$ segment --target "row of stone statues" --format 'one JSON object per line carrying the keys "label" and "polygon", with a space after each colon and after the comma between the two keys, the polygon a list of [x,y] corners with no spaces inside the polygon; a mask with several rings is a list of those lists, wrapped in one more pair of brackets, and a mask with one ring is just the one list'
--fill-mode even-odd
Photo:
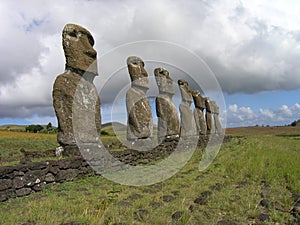
{"label": "row of stone statues", "polygon": [[[90,32],[81,26],[73,24],[68,24],[63,28],[62,39],[63,47],[66,59],[65,72],[56,78],[53,88],[53,104],[58,121],[58,142],[64,149],[66,155],[78,154],[78,148],[75,139],[74,130],[80,130],[79,138],[81,142],[97,142],[98,140],[101,126],[100,101],[96,88],[93,82],[94,77],[98,75],[97,62],[97,53],[93,47],[94,40]],[[158,119],[158,137],[159,143],[166,138],[182,137],[191,136],[199,134],[203,135],[222,132],[221,125],[219,119],[219,110],[217,104],[207,98],[203,98],[198,91],[191,91],[186,80],[179,80],[178,83],[181,93],[182,101],[179,107],[181,121],[179,121],[177,110],[171,98],[175,93],[173,85],[173,81],[166,69],[162,68],[156,68],[154,72],[155,77],[159,90],[159,94],[156,99],[156,111]],[[127,138],[130,141],[134,141],[152,139],[153,133],[153,121],[151,108],[147,98],[146,93],[149,88],[148,75],[144,67],[144,62],[136,56],[132,56],[127,59],[127,65],[131,80],[131,88],[127,91],[126,98],[126,104],[128,115]],[[193,101],[195,105],[194,114],[190,107]],[[95,127],[96,123],[96,133],[89,128]],[[207,110],[204,117],[204,109]]]}
{"label": "row of stone statues", "polygon": [[[154,70],[155,79],[159,90],[159,94],[156,98],[156,114],[158,118],[158,142],[162,142],[166,138],[186,137],[193,136],[211,134],[219,134],[223,132],[219,118],[219,108],[215,102],[201,96],[200,91],[192,91],[189,87],[187,80],[177,80],[181,94],[182,100],[179,107],[180,115],[180,122],[176,108],[171,98],[175,93],[173,85],[173,80],[170,76],[168,71],[161,67]],[[128,115],[127,139],[131,141],[144,140],[152,137],[153,123],[150,105],[147,98],[146,93],[149,88],[148,81],[148,75],[144,67],[144,62],[138,57],[132,56],[127,59],[128,70],[132,84],[126,95],[126,103]],[[191,104],[194,102],[195,108],[193,113],[191,109]],[[206,114],[203,113],[206,108]]]}

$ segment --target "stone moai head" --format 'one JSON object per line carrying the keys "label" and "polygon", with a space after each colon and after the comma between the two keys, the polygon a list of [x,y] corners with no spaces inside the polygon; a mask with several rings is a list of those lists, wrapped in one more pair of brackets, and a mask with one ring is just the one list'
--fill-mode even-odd
{"label": "stone moai head", "polygon": [[175,93],[175,91],[173,85],[173,79],[169,76],[169,72],[164,68],[160,67],[154,70],[154,73],[157,85],[159,89],[159,93],[165,93],[170,95],[174,95]]}
{"label": "stone moai head", "polygon": [[202,109],[205,109],[206,108],[205,103],[205,98],[202,97],[199,90],[196,90],[192,91],[192,94],[194,102],[195,107]]}
{"label": "stone moai head", "polygon": [[216,103],[215,101],[211,101],[212,112],[216,114],[219,114],[219,107]]}
{"label": "stone moai head", "polygon": [[85,72],[88,72],[96,75],[98,74],[96,58],[97,54],[96,50],[93,48],[94,40],[90,32],[84,28],[78,25],[72,24],[68,24],[64,27],[62,35],[63,43],[63,47],[66,59],[66,68],[81,75]]}
{"label": "stone moai head", "polygon": [[192,103],[193,101],[191,89],[189,88],[188,83],[186,80],[178,80],[178,84],[181,92],[182,100],[183,101],[185,101],[189,103]]}
{"label": "stone moai head", "polygon": [[134,86],[145,89],[149,89],[149,86],[148,75],[145,69],[144,68],[144,63],[141,58],[140,58],[136,56],[131,56],[127,58],[128,73],[129,72],[132,84],[132,86]]}
{"label": "stone moai head", "polygon": [[211,100],[210,102],[211,112],[214,113],[215,113],[215,102]]}

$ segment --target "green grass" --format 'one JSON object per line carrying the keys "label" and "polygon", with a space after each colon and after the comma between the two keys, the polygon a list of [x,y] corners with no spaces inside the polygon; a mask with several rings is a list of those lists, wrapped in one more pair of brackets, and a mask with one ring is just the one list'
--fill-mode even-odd
{"label": "green grass", "polygon": [[[116,184],[100,176],[86,178],[58,185],[49,185],[41,192],[22,198],[11,199],[6,202],[0,204],[0,224],[20,224],[24,222],[34,222],[38,224],[60,224],[73,221],[85,224],[112,224],[117,223],[134,224],[215,224],[222,219],[234,221],[238,224],[250,224],[258,220],[259,214],[266,213],[272,218],[264,224],[295,224],[294,218],[289,211],[293,205],[292,193],[300,193],[300,168],[299,139],[294,139],[287,136],[260,135],[256,136],[238,137],[222,146],[219,153],[214,161],[207,170],[200,172],[198,168],[201,157],[201,150],[196,151],[193,157],[179,173],[161,183],[149,186],[133,187]],[[193,203],[195,199],[200,197],[209,190],[205,205]],[[174,220],[171,215],[178,211],[182,212],[181,218]],[[264,207],[259,204],[262,199],[266,200],[269,204],[268,208]],[[169,202],[162,201],[163,196],[170,196],[174,199]],[[147,210],[148,213],[139,215],[137,210]]]}
{"label": "green grass", "polygon": [[20,152],[21,147],[27,151],[45,151],[51,149],[55,149],[58,145],[55,134],[37,134],[22,132],[18,132],[0,131],[0,166],[4,165],[4,163],[15,163],[19,161],[24,155]]}

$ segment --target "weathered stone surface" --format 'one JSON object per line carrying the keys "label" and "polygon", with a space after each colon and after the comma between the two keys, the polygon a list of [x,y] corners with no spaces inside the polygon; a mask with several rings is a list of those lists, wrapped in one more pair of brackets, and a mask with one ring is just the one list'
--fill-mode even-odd
{"label": "weathered stone surface", "polygon": [[162,201],[166,202],[170,202],[174,200],[175,198],[173,196],[169,195],[164,195],[161,197]]}
{"label": "weathered stone surface", "polygon": [[50,172],[55,175],[59,172],[60,168],[59,170],[59,166],[50,166],[49,171]]}
{"label": "weathered stone surface", "polygon": [[33,190],[37,192],[43,190],[44,186],[45,188],[45,183],[43,182],[41,183],[36,184],[33,186]]}
{"label": "weathered stone surface", "polygon": [[0,202],[6,201],[8,198],[8,197],[5,191],[0,191]]}
{"label": "weathered stone surface", "polygon": [[23,148],[21,148],[20,151],[24,156],[25,158],[29,158],[31,159],[36,158],[51,157],[55,157],[55,150],[52,150],[52,149],[40,152],[41,151],[27,151]]}
{"label": "weathered stone surface", "polygon": [[23,176],[26,174],[24,172],[20,171],[15,171],[13,172],[14,176]]}
{"label": "weathered stone surface", "polygon": [[42,179],[43,181],[46,171],[28,171],[25,175],[23,179],[23,183],[27,186],[32,186],[41,182]]}
{"label": "weathered stone surface", "polygon": [[13,180],[13,186],[18,189],[24,187],[24,181],[23,177],[15,177]]}
{"label": "weathered stone surface", "polygon": [[58,134],[57,138],[60,145],[64,147],[65,151],[62,154],[69,155],[77,155],[79,154],[74,134],[74,129],[79,132],[76,135],[77,140],[84,142],[98,141],[97,140],[101,125],[100,108],[100,100],[96,89],[93,83],[93,79],[97,74],[96,52],[93,48],[94,41],[92,35],[84,28],[80,26],[72,24],[68,24],[64,27],[63,34],[63,44],[66,60],[66,68],[65,72],[56,78],[53,88],[53,104],[58,121]]}
{"label": "weathered stone surface", "polygon": [[72,160],[68,159],[61,160],[57,163],[60,169],[75,168],[73,169],[80,167],[81,163],[82,165],[83,159],[80,157],[73,157]]}
{"label": "weathered stone surface", "polygon": [[193,136],[197,135],[196,125],[193,113],[190,107],[193,100],[191,91],[186,80],[178,80],[178,84],[180,89],[182,100],[182,101],[179,106],[180,115],[181,121],[180,136],[183,137]]}
{"label": "weathered stone surface", "polygon": [[67,181],[71,181],[76,178],[79,173],[80,172],[76,169],[66,169],[68,170],[63,170],[59,171],[59,172],[56,177],[56,181],[58,182]]}
{"label": "weathered stone surface", "polygon": [[206,117],[207,130],[207,134],[213,134],[215,129],[214,128],[213,118],[212,113],[212,108],[211,103],[209,98],[206,98],[205,102],[206,110],[205,119]]}
{"label": "weathered stone surface", "polygon": [[208,202],[206,197],[200,196],[202,197],[197,197],[194,201],[195,204],[203,205],[207,205]]}
{"label": "weathered stone surface", "polygon": [[156,68],[154,71],[156,82],[159,89],[159,94],[156,98],[156,112],[158,119],[158,143],[162,142],[166,138],[174,138],[179,136],[179,132],[180,128],[178,114],[175,106],[172,100],[172,97],[175,93],[173,85],[173,81],[169,74],[167,70],[163,68]]}
{"label": "weathered stone surface", "polygon": [[12,181],[9,179],[1,179],[0,182],[0,191],[8,189],[12,187]]}
{"label": "weathered stone surface", "polygon": [[126,96],[126,104],[128,116],[127,139],[131,141],[148,138],[152,137],[153,127],[152,111],[146,95],[148,88],[148,75],[144,67],[144,62],[139,58],[135,56],[132,56],[127,59],[127,65],[131,80],[131,88],[127,91]]}
{"label": "weathered stone surface", "polygon": [[183,216],[184,212],[182,211],[176,211],[176,212],[171,215],[173,216],[171,216],[173,220],[178,220]]}
{"label": "weathered stone surface", "polygon": [[192,92],[195,107],[194,112],[194,116],[196,124],[198,134],[203,135],[205,135],[207,130],[207,126],[205,120],[204,114],[205,104],[205,98],[201,96],[200,91],[197,90]]}
{"label": "weathered stone surface", "polygon": [[219,134],[223,133],[223,131],[219,116],[219,107],[215,101],[211,101],[212,108],[213,112],[213,117],[215,128],[215,133]]}
{"label": "weathered stone surface", "polygon": [[93,73],[94,74],[98,74],[97,67],[97,63],[95,62],[97,55],[96,49],[93,49],[94,41],[93,37],[89,31],[83,27],[75,24],[67,24],[64,28],[62,34],[63,40],[63,47],[66,59],[66,69],[76,70],[80,71]]}
{"label": "weathered stone surface", "polygon": [[30,194],[32,190],[30,189],[32,188],[22,188],[17,190],[16,191],[16,195],[19,197],[25,196]]}
{"label": "weathered stone surface", "polygon": [[12,167],[8,166],[2,166],[4,167],[0,167],[0,178],[12,178],[13,176],[13,171]]}
{"label": "weathered stone surface", "polygon": [[45,180],[47,183],[50,183],[55,181],[55,178],[53,174],[49,173],[47,175],[46,173]]}
{"label": "weathered stone surface", "polygon": [[[59,75],[55,82],[53,90],[53,103],[58,120],[59,126],[58,136],[57,136],[59,144],[63,146],[64,150],[63,154],[70,155],[77,150],[76,140],[74,134],[74,127],[77,131],[81,131],[79,134],[79,139],[84,142],[91,142],[97,140],[98,136],[94,137],[100,130],[101,123],[100,122],[100,100],[96,89],[94,85],[77,74],[70,72],[71,73]],[[96,123],[97,130],[92,129],[95,125]]]}

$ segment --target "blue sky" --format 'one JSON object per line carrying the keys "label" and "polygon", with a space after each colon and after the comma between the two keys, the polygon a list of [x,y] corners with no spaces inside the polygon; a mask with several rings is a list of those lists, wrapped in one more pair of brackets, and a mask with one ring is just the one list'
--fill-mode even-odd
{"label": "blue sky", "polygon": [[[0,50],[2,54],[0,61],[0,124],[28,124],[35,123],[46,124],[50,122],[57,124],[52,104],[52,86],[56,76],[63,73],[65,60],[61,43],[61,32],[66,23],[76,23],[85,27],[93,34],[98,55],[99,71],[99,83],[111,76],[105,69],[110,66],[119,70],[116,55],[108,59],[104,57],[119,46],[146,40],[154,40],[177,44],[197,55],[210,69],[220,85],[225,102],[215,99],[222,107],[221,117],[225,127],[225,117],[229,127],[260,125],[284,125],[300,118],[300,16],[299,18],[300,2],[295,0],[275,0],[271,2],[266,0],[227,0],[205,1],[194,0],[164,1],[155,0],[150,2],[143,0],[137,2],[132,0],[92,1],[79,0],[55,1],[0,1],[0,18],[2,31],[0,35]],[[179,71],[166,64],[175,80],[184,75],[179,72],[197,71],[197,63],[189,63],[184,70],[185,57],[181,54],[172,54],[173,60],[179,68]],[[118,81],[112,81],[110,92],[100,95],[103,104],[102,111],[103,122],[109,122],[113,94],[119,91]],[[136,48],[126,52],[131,55],[145,56],[146,52],[144,48]],[[207,80],[204,69],[197,76],[201,76],[203,83]],[[155,51],[156,57],[162,56],[166,53]],[[123,57],[120,62],[125,67],[126,57]],[[163,56],[156,64],[162,66]],[[174,99],[177,106],[180,101],[175,95]],[[152,66],[147,73],[152,76]],[[123,76],[129,81],[128,73]]]}
{"label": "blue sky", "polygon": [[237,104],[237,105],[250,107],[254,110],[257,111],[260,109],[270,109],[274,110],[281,107],[283,104],[286,105],[290,106],[300,102],[300,90],[284,91],[279,91],[273,91],[263,92],[252,94],[246,94],[240,93],[231,95],[225,94],[226,104],[229,105]]}

